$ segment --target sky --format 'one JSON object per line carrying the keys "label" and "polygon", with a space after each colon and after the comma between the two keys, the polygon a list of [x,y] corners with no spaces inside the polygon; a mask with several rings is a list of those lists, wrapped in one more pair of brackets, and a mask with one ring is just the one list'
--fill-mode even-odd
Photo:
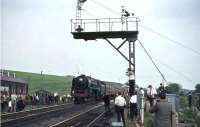
{"label": "sky", "polygon": [[[111,81],[123,83],[127,82],[128,78],[125,74],[128,67],[127,61],[119,54],[104,40],[91,41],[77,40],[73,39],[71,32],[71,26],[70,19],[75,18],[76,12],[76,0],[1,0],[1,68],[5,69],[29,72],[39,73],[42,69],[44,74],[63,75],[74,75],[85,74],[101,80]],[[200,15],[199,0],[161,0],[157,1],[153,0],[103,0],[99,1],[95,0],[88,0],[83,4],[82,18],[120,18],[121,6],[125,6],[128,11],[133,13],[141,19],[138,38],[140,40],[151,55],[168,82],[173,82],[181,84],[183,88],[190,89],[194,89],[195,85],[200,82],[200,77],[198,73],[200,69],[200,55],[182,47],[153,33],[142,26],[144,26],[153,30],[199,52],[200,50]],[[137,41],[136,42],[136,82],[140,87],[145,87],[151,84],[158,87],[162,79],[157,71]],[[110,40],[117,46],[124,40],[118,39]],[[121,51],[127,54],[128,50],[128,44],[122,47]],[[111,9],[109,10],[97,4],[97,2]]]}

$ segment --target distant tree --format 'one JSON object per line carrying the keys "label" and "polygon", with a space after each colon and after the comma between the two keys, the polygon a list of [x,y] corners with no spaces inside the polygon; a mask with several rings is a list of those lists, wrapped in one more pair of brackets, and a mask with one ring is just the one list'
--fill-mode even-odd
{"label": "distant tree", "polygon": [[186,95],[185,94],[184,91],[180,91],[179,95],[182,96]]}
{"label": "distant tree", "polygon": [[188,106],[187,97],[185,96],[180,96],[179,98],[180,108],[183,109],[187,107]]}
{"label": "distant tree", "polygon": [[196,84],[195,89],[196,92],[199,93],[200,93],[200,84]]}
{"label": "distant tree", "polygon": [[165,87],[165,88],[167,92],[168,93],[175,94],[179,94],[179,93],[181,89],[181,85],[176,83],[170,83],[169,85]]}

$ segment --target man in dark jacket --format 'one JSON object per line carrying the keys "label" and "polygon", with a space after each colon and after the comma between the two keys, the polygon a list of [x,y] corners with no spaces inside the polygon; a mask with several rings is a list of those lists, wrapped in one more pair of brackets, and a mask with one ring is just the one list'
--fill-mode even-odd
{"label": "man in dark jacket", "polygon": [[192,94],[193,93],[189,92],[188,97],[188,105],[190,109],[192,105]]}
{"label": "man in dark jacket", "polygon": [[107,95],[105,94],[103,98],[104,99],[105,111],[106,112],[110,112],[110,100],[109,95]]}
{"label": "man in dark jacket", "polygon": [[21,100],[21,96],[20,98],[17,102],[17,111],[20,111],[24,109],[25,107],[25,105],[22,99]]}
{"label": "man in dark jacket", "polygon": [[160,96],[160,101],[155,104],[154,105],[154,106],[150,108],[149,112],[151,113],[155,113],[154,123],[154,127],[172,127],[172,113],[173,115],[172,106],[165,100],[166,96],[165,93],[161,93]]}

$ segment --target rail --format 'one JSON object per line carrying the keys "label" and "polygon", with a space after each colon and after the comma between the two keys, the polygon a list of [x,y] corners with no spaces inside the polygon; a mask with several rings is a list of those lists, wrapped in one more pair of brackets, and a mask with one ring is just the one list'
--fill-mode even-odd
{"label": "rail", "polygon": [[70,108],[74,105],[70,104],[67,104],[69,105],[64,105],[56,106],[48,108],[44,108],[36,110],[33,110],[26,112],[17,113],[9,114],[9,116],[6,116],[3,120],[2,122],[1,120],[1,125],[2,127],[6,127],[13,126],[13,124],[18,125],[19,125],[25,121],[27,121],[38,118],[40,115],[40,117],[46,115],[48,115],[50,113],[56,113],[56,112],[65,110],[66,108]]}
{"label": "rail", "polygon": [[[74,124],[78,124],[77,121],[79,121],[80,123],[81,119],[86,118],[87,118],[87,114],[94,111],[95,110],[96,110],[103,107],[102,103],[101,105],[100,105],[93,107],[90,109],[86,111],[84,111],[80,113],[79,114],[65,120],[50,126],[48,127],[61,127],[70,126]],[[91,120],[86,120],[90,123],[86,125],[92,125],[98,118],[104,114],[104,111],[103,113],[101,112],[99,116],[98,114],[98,116],[95,120],[94,122],[94,117],[90,118],[93,120],[90,122],[89,121]]]}
{"label": "rail", "polygon": [[33,114],[45,112],[53,109],[65,107],[71,105],[72,105],[72,103],[68,103],[66,104],[56,105],[50,106],[39,108],[37,108],[29,110],[16,112],[3,114],[1,116],[1,120],[5,121],[9,119],[13,119],[23,117],[30,114]]}

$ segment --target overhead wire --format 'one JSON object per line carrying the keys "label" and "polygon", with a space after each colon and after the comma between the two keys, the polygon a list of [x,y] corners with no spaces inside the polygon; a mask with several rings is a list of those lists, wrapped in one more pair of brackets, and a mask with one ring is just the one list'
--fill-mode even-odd
{"label": "overhead wire", "polygon": [[[85,9],[82,10],[85,12],[91,17],[95,19],[98,19],[96,17]],[[105,24],[102,25],[106,27],[109,28],[106,24]]]}
{"label": "overhead wire", "polygon": [[[144,47],[142,43],[138,40],[142,46],[149,57],[156,68],[160,74],[162,78],[163,78],[165,82],[167,82],[164,76],[156,64],[153,60],[149,53],[147,51]],[[92,17],[95,18],[95,16],[94,16],[90,13],[88,11],[84,10],[86,12]]]}
{"label": "overhead wire", "polygon": [[[153,30],[150,28],[140,24],[138,25],[145,29],[157,35],[158,36],[159,36],[163,38],[176,44],[182,47],[183,48],[184,48],[198,55],[200,55],[200,52],[192,48],[185,45],[180,42],[170,38],[162,34],[161,34],[158,32],[154,30]],[[119,13],[108,7],[94,0],[91,0],[91,1],[100,6],[108,10],[117,15],[121,15]]]}
{"label": "overhead wire", "polygon": [[158,59],[154,57],[150,56],[150,55],[147,50],[146,50],[144,46],[141,42],[142,41],[138,40],[141,45],[145,51],[151,59],[153,62],[153,59],[156,61],[170,70],[176,73],[180,76],[185,78],[187,80],[193,83],[197,83],[196,82],[184,74],[182,72],[178,71],[172,67],[168,65],[163,62],[162,62]]}
{"label": "overhead wire", "polygon": [[[196,51],[196,50],[185,45],[178,41],[172,39],[149,28],[143,25],[139,24],[141,27],[161,37],[178,45],[188,50],[192,51],[192,52],[197,54],[200,55],[200,52]],[[152,57],[148,52],[144,46],[139,39],[138,41],[144,50],[145,52],[148,56],[151,61],[154,65],[157,70],[165,82],[167,83],[167,81],[163,74],[158,67]],[[186,79],[194,83],[196,82],[181,72],[176,70],[170,66],[166,64],[165,64],[159,60],[157,58],[156,61],[157,61],[161,64],[174,72],[175,72],[180,75],[184,77]],[[120,14],[112,9],[94,0],[90,0],[94,3],[106,9],[119,16]],[[92,14],[90,14],[87,12],[90,16]],[[92,17],[94,17],[93,15]]]}
{"label": "overhead wire", "polygon": [[142,47],[149,58],[159,73],[164,81],[167,83],[167,81],[163,74],[159,68],[156,64],[155,62],[149,53],[139,39],[137,41],[139,42]]}
{"label": "overhead wire", "polygon": [[155,31],[156,30],[152,30],[152,29],[140,24],[138,25],[145,29],[157,35],[158,36],[159,36],[163,38],[176,44],[188,50],[189,50],[198,55],[200,55],[200,52],[192,48],[185,45],[178,41],[172,39],[160,33]]}
{"label": "overhead wire", "polygon": [[185,78],[187,80],[195,84],[196,82],[189,77],[187,76],[183,73],[177,70],[170,66],[159,60],[154,57],[154,58],[156,61],[170,70],[176,73],[180,76]]}
{"label": "overhead wire", "polygon": [[117,15],[121,15],[116,11],[115,11],[112,9],[94,0],[91,0],[92,2],[104,8]]}
{"label": "overhead wire", "polygon": [[96,19],[96,17],[92,14],[86,10],[84,9],[82,10],[85,12],[91,17]]}

